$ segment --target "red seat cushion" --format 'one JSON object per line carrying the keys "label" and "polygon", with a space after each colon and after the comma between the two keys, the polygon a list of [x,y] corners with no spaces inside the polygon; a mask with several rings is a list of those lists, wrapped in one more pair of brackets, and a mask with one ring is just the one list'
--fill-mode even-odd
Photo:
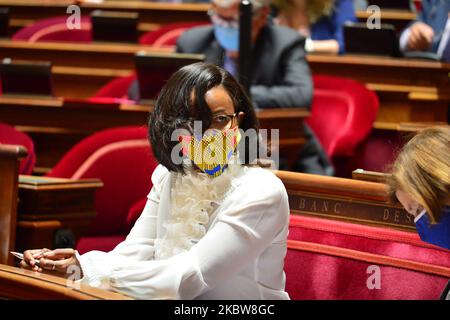
{"label": "red seat cushion", "polygon": [[[397,265],[388,265],[380,262],[382,257],[374,256],[366,261],[362,258],[343,257],[333,253],[322,253],[320,249],[329,248],[325,246],[310,246],[299,243],[292,243],[286,257],[285,268],[287,280],[286,289],[292,300],[324,300],[328,299],[337,300],[395,300],[399,299],[406,300],[435,300],[439,298],[441,292],[446,286],[450,272],[448,268],[445,276],[416,271]],[[374,275],[373,266],[379,270],[380,288],[369,289],[367,282],[372,283],[369,277]],[[337,252],[342,253],[343,249]],[[300,249],[295,249],[296,245]]]}
{"label": "red seat cushion", "polygon": [[307,122],[316,134],[319,140],[330,158],[337,156],[347,156],[352,155],[355,147],[365,139],[372,130],[373,122],[375,121],[379,105],[378,99],[374,92],[368,89],[362,84],[354,80],[345,78],[321,75],[313,75],[314,87],[314,94],[311,115]]}
{"label": "red seat cushion", "polygon": [[158,164],[153,155],[147,137],[147,129],[143,127],[112,128],[95,134],[82,141],[66,154],[47,176],[77,179],[86,178],[99,178],[105,185],[96,192],[95,205],[97,215],[87,235],[96,236],[125,235],[130,231],[127,222],[127,215],[129,210],[137,201],[146,197],[152,187],[151,180],[151,174]]}
{"label": "red seat cushion", "polygon": [[67,20],[70,16],[58,16],[37,21],[28,26],[25,27],[16,32],[12,37],[12,41],[22,41],[35,42],[46,41],[69,42],[92,42],[91,27],[90,17],[81,17],[80,22],[80,29],[69,29],[67,26]]}
{"label": "red seat cushion", "polygon": [[81,141],[64,155],[64,156],[46,176],[57,177],[70,178],[75,172],[86,160],[93,153],[101,147],[107,144],[119,141],[139,139],[146,139],[147,135],[147,127],[128,126],[130,127],[121,127],[104,130],[93,134]]}
{"label": "red seat cushion", "polygon": [[113,235],[111,236],[98,236],[84,237],[79,240],[76,247],[80,254],[83,254],[92,250],[96,250],[106,252],[113,250],[118,244],[125,240],[126,236],[122,235]]}
{"label": "red seat cushion", "polygon": [[140,37],[139,43],[143,45],[151,45],[155,47],[174,47],[179,36],[185,31],[193,27],[202,25],[209,24],[208,22],[203,22],[190,22],[174,23],[165,25],[156,30],[147,33]]}
{"label": "red seat cushion", "polygon": [[[416,233],[395,230],[385,228],[365,226],[356,224],[297,215],[292,215],[290,225],[288,251],[285,262],[285,268],[287,280],[286,288],[292,299],[438,299],[450,276],[450,251],[422,242]],[[375,266],[380,268],[381,289],[369,289],[366,284],[371,273],[368,266]]]}
{"label": "red seat cushion", "polygon": [[354,159],[354,167],[377,172],[391,172],[391,167],[395,160],[399,151],[400,151],[407,140],[407,136],[403,137],[396,131],[389,131],[377,130],[372,132],[368,138],[356,149]]}
{"label": "red seat cushion", "polygon": [[136,79],[136,74],[131,74],[133,75],[123,77],[119,77],[112,80],[105,85],[96,92],[93,96],[95,98],[105,97],[110,98],[117,98],[128,99],[128,90],[130,86]]}

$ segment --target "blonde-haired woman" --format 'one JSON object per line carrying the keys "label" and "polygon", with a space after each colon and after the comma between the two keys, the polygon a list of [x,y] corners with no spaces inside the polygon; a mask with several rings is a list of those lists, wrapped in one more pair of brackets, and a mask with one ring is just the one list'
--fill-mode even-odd
{"label": "blonde-haired woman", "polygon": [[278,24],[290,27],[307,37],[305,48],[307,52],[338,53],[343,53],[345,48],[344,44],[343,27],[344,23],[348,21],[354,22],[356,19],[354,11],[353,0],[272,0],[272,4],[276,11],[274,22]]}
{"label": "blonde-haired woman", "polygon": [[389,183],[391,196],[397,198],[408,212],[415,216],[416,228],[422,240],[445,248],[450,249],[450,131],[450,126],[440,126],[426,129],[420,132],[407,143],[395,161]]}

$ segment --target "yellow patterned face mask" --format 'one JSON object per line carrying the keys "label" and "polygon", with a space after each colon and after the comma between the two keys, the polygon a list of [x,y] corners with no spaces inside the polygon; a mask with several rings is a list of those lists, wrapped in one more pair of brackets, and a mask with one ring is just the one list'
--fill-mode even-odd
{"label": "yellow patterned face mask", "polygon": [[220,176],[226,168],[240,141],[241,137],[238,127],[224,130],[211,129],[207,130],[203,136],[196,137],[195,135],[191,136],[183,135],[179,137],[183,155],[191,159],[196,166],[203,172],[212,177]]}

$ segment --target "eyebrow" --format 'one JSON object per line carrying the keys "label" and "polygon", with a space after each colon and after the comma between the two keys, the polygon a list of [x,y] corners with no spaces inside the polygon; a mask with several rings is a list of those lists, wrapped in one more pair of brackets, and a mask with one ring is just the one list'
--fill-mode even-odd
{"label": "eyebrow", "polygon": [[212,113],[214,115],[224,113],[222,114],[226,114],[225,109],[219,109],[215,111]]}

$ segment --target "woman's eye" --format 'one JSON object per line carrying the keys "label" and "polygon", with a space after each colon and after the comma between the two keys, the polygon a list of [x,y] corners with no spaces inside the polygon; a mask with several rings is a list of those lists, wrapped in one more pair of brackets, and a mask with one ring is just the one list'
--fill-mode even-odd
{"label": "woman's eye", "polygon": [[215,122],[220,123],[226,122],[227,121],[227,117],[225,116],[219,116],[215,117]]}

